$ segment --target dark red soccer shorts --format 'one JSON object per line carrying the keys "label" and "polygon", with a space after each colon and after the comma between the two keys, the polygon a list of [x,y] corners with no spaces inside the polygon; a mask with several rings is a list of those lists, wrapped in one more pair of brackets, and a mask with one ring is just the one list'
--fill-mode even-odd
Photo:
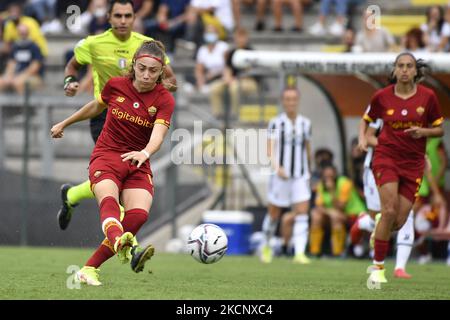
{"label": "dark red soccer shorts", "polygon": [[380,186],[389,182],[399,182],[398,192],[413,203],[415,202],[421,182],[423,175],[423,171],[420,165],[416,166],[419,168],[410,168],[406,169],[396,165],[393,161],[374,161],[372,165],[372,169],[375,179],[377,185]]}
{"label": "dark red soccer shorts", "polygon": [[131,164],[131,161],[122,162],[121,153],[110,153],[103,153],[92,157],[89,166],[89,177],[91,184],[91,188],[93,191],[94,186],[102,180],[109,179],[115,182],[119,189],[119,193],[125,189],[146,189],[153,197],[154,191],[151,172],[148,165],[142,165],[139,169],[135,164]]}

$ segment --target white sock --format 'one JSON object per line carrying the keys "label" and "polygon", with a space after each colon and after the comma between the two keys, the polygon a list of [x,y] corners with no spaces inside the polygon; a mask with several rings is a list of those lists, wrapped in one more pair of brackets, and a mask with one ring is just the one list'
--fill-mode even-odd
{"label": "white sock", "polygon": [[306,214],[301,214],[297,216],[296,216],[293,230],[294,246],[295,254],[304,254],[305,252],[306,247],[308,239],[309,230],[309,226],[308,215]]}
{"label": "white sock", "polygon": [[360,230],[364,230],[370,232],[372,232],[373,231],[375,226],[375,222],[369,214],[363,214],[358,220],[358,226]]}
{"label": "white sock", "polygon": [[264,245],[269,245],[270,239],[275,235],[277,224],[278,221],[271,218],[270,214],[267,213],[264,218],[262,226],[262,230],[265,236],[264,239]]}
{"label": "white sock", "polygon": [[412,250],[412,246],[414,242],[414,218],[413,211],[411,210],[407,219],[405,223],[402,227],[398,232],[397,237],[397,243],[396,264],[395,269],[405,269],[409,257]]}

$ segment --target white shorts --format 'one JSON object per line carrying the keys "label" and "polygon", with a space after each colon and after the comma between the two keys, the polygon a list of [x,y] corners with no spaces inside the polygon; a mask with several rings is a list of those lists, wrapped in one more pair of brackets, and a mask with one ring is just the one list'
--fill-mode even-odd
{"label": "white shorts", "polygon": [[269,203],[278,207],[289,207],[294,204],[299,203],[310,200],[311,196],[310,179],[308,178],[291,178],[286,180],[282,179],[277,175],[272,175],[269,180],[268,195],[268,201]]}
{"label": "white shorts", "polygon": [[366,202],[367,207],[369,210],[378,212],[381,210],[380,201],[379,195],[377,187],[373,174],[372,170],[369,168],[364,168],[363,180],[364,186],[364,194]]}

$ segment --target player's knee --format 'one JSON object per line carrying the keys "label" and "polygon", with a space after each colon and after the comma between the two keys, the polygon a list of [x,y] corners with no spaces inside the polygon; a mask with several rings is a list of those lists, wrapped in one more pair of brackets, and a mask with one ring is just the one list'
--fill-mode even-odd
{"label": "player's knee", "polygon": [[293,223],[294,221],[295,215],[291,212],[287,213],[285,213],[282,217],[282,223],[288,225]]}
{"label": "player's knee", "polygon": [[396,222],[397,214],[395,208],[394,210],[394,206],[387,206],[383,212],[383,216],[382,217],[388,221],[392,222]]}

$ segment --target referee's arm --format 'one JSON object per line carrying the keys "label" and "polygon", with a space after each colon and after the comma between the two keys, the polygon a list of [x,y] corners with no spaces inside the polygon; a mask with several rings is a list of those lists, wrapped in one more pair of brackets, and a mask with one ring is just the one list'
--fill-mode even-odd
{"label": "referee's arm", "polygon": [[77,93],[79,86],[78,78],[79,70],[82,66],[76,60],[74,55],[67,64],[65,68],[64,77],[64,87],[65,95],[68,96],[75,96]]}

